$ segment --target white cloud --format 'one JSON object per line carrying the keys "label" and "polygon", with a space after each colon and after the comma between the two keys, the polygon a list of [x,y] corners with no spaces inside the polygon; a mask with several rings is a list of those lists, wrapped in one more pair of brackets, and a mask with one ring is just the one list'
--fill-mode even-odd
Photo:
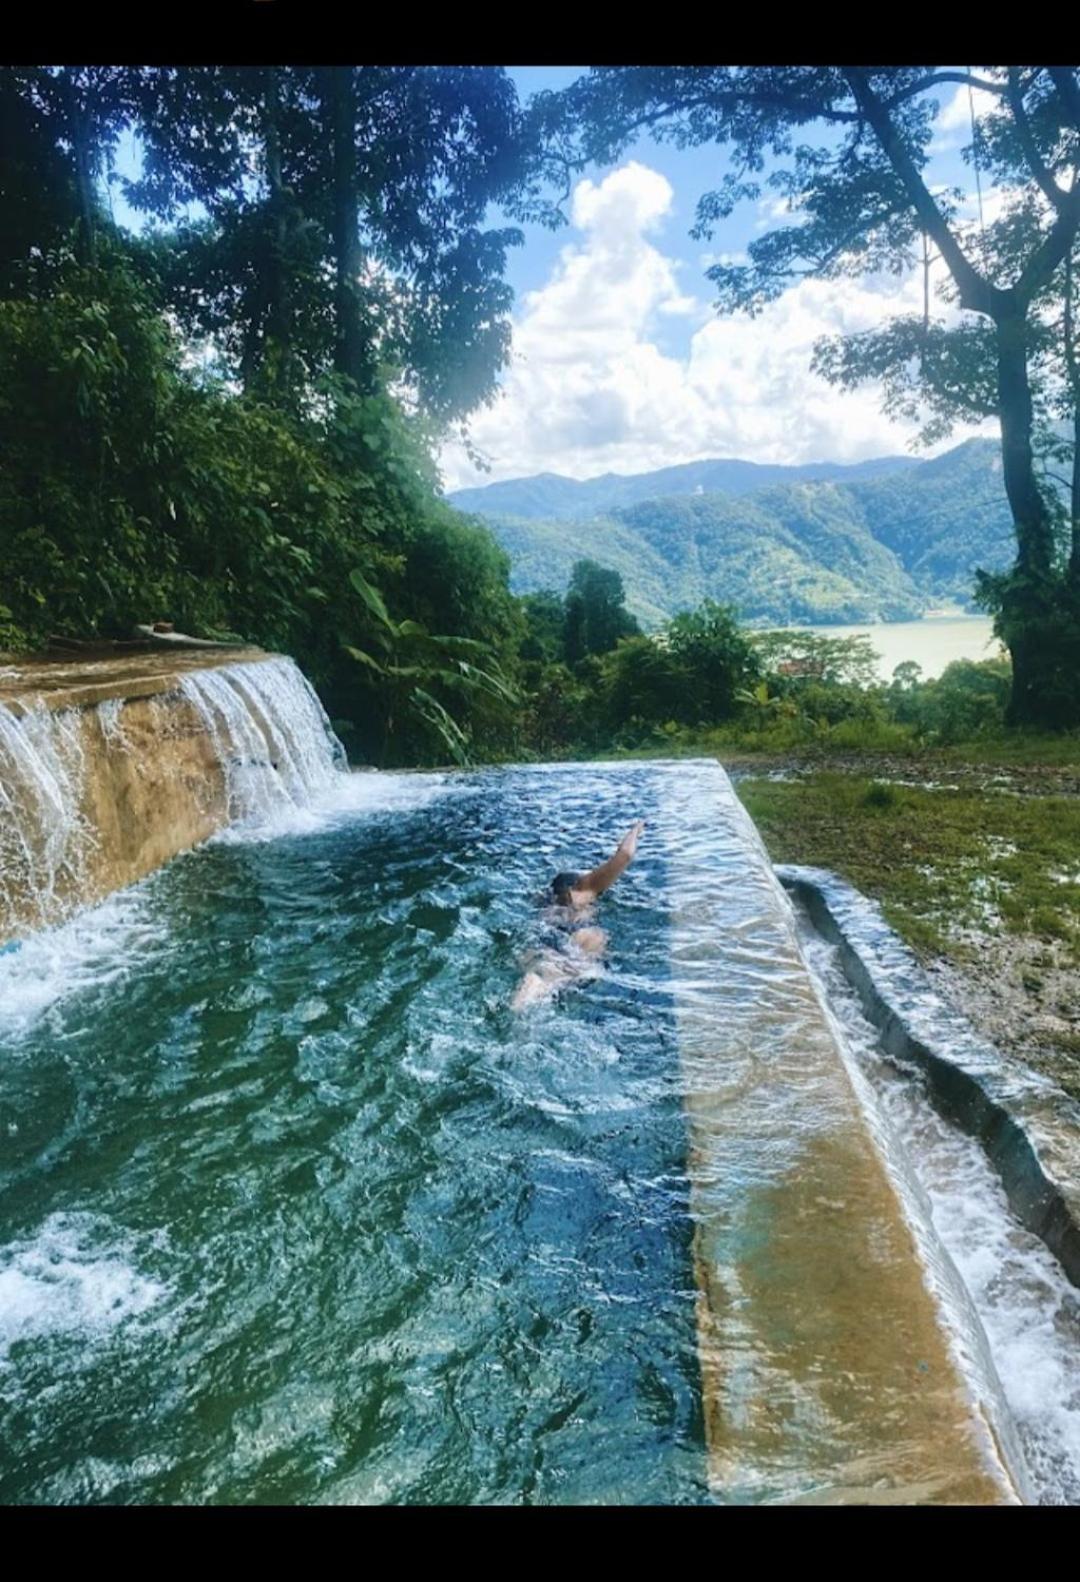
{"label": "white cloud", "polygon": [[944,100],[934,124],[934,133],[929,152],[934,155],[961,148],[972,140],[971,112],[973,107],[976,118],[982,117],[1001,105],[1000,96],[978,89],[969,90],[966,84],[959,84],[949,98]]}
{"label": "white cloud", "polygon": [[[716,316],[709,303],[680,289],[679,264],[656,247],[655,234],[670,211],[673,194],[666,178],[638,163],[628,163],[598,183],[582,182],[575,192],[572,213],[580,237],[563,248],[547,285],[525,296],[514,327],[514,356],[496,404],[472,419],[471,439],[493,466],[490,475],[477,472],[459,445],[447,445],[442,458],[447,488],[546,471],[583,478],[609,471],[633,473],[707,457],[738,457],[761,462],[854,461],[905,449],[912,430],[886,421],[873,388],[843,393],[809,372],[813,343],[820,335],[869,329],[899,311],[922,311],[922,277],[800,282],[758,316]],[[656,331],[667,314],[698,319],[685,356],[670,355],[657,344]]]}

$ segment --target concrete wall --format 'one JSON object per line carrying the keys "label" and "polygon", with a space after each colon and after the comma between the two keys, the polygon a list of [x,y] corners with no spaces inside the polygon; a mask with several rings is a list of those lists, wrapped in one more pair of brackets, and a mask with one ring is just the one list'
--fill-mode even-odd
{"label": "concrete wall", "polygon": [[44,751],[35,765],[8,718],[0,748],[0,787],[4,800],[0,840],[0,944],[58,920],[77,908],[138,880],[183,851],[205,840],[227,821],[228,808],[224,768],[203,716],[177,688],[177,677],[190,670],[271,657],[257,650],[224,650],[220,653],[187,651],[79,663],[45,662],[0,677],[0,708],[20,719],[19,730]]}

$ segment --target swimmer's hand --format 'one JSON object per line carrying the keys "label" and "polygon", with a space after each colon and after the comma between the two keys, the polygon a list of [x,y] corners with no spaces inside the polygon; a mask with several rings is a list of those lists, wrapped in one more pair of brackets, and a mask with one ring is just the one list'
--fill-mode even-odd
{"label": "swimmer's hand", "polygon": [[611,886],[633,859],[639,837],[645,827],[644,821],[638,820],[623,838],[612,857],[590,872],[580,877],[574,891],[575,897],[583,896],[587,899],[601,894]]}

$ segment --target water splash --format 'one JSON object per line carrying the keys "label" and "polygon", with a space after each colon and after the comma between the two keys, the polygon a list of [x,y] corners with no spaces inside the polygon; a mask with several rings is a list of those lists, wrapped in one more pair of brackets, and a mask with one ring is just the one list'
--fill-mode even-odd
{"label": "water splash", "polygon": [[109,1235],[110,1227],[87,1213],[52,1213],[33,1236],[11,1243],[0,1251],[0,1371],[6,1366],[12,1346],[60,1334],[101,1336],[129,1320],[141,1317],[158,1304],[166,1290],[160,1283],[139,1273],[133,1265],[130,1240]]}

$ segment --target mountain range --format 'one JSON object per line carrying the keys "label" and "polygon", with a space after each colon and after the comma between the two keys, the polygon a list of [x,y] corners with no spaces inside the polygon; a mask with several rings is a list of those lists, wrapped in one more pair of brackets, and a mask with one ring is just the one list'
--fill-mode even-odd
{"label": "mountain range", "polygon": [[736,606],[742,619],[751,624],[840,624],[917,618],[931,609],[954,604],[971,610],[975,569],[1005,568],[1015,551],[1011,519],[1003,488],[999,445],[990,439],[974,439],[930,460],[890,456],[850,466],[825,464],[795,467],[763,466],[740,460],[708,460],[636,475],[609,474],[582,482],[552,473],[457,491],[447,496],[452,506],[485,519],[512,559],[511,586],[518,592],[565,588],[574,560],[587,556],[621,572],[629,608],[649,627],[708,596]]}

